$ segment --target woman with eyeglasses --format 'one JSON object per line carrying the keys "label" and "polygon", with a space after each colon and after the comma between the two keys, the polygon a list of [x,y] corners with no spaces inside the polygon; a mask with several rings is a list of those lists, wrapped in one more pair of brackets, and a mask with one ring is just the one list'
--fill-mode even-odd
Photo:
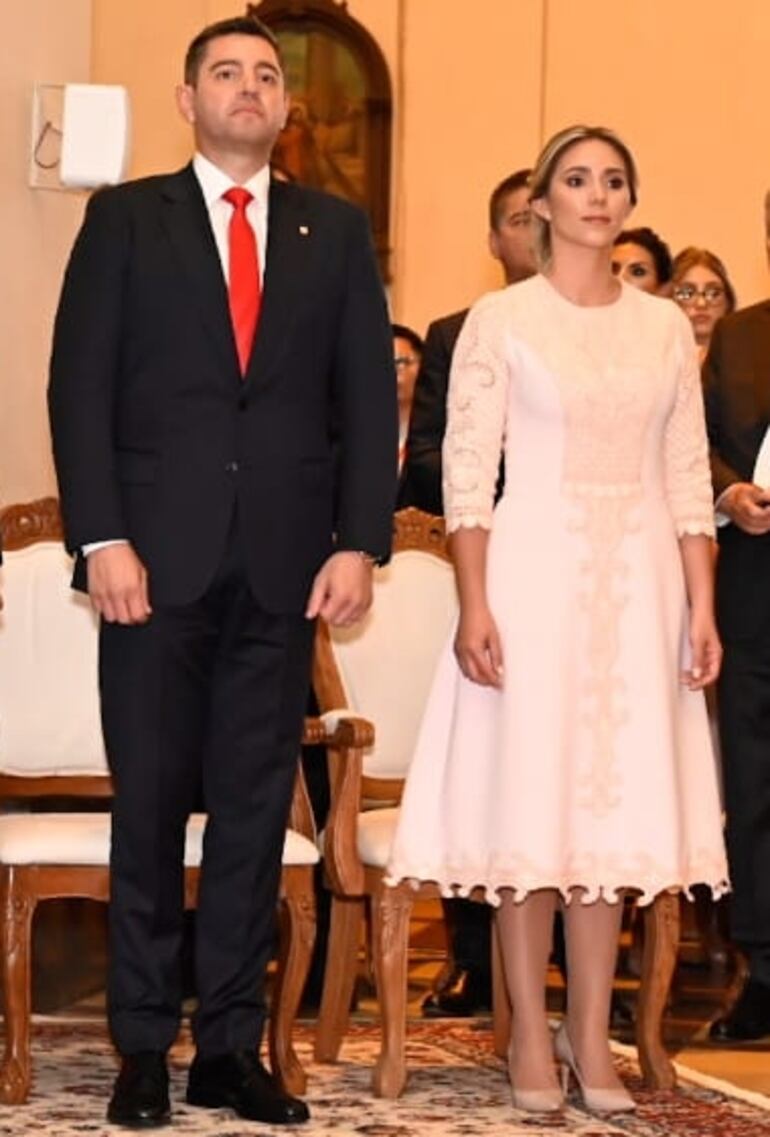
{"label": "woman with eyeglasses", "polygon": [[707,249],[690,246],[678,253],[673,263],[673,297],[688,317],[692,325],[701,361],[705,358],[713,330],[718,320],[734,311],[737,305],[736,294],[723,263],[719,257]]}
{"label": "woman with eyeglasses", "polygon": [[647,226],[622,230],[615,239],[611,261],[612,272],[627,284],[653,295],[668,295],[670,282],[672,277],[672,257],[668,246],[656,232]]}

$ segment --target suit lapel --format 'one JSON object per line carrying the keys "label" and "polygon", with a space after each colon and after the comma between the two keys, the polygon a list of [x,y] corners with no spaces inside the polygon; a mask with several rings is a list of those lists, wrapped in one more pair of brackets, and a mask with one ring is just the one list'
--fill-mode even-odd
{"label": "suit lapel", "polygon": [[226,369],[238,376],[238,361],[229,310],[227,290],[206,206],[191,164],[181,171],[167,178],[162,185],[163,223],[175,254],[182,268],[199,313],[201,321],[215,343]]}
{"label": "suit lapel", "polygon": [[770,302],[761,307],[761,319],[752,321],[752,337],[751,352],[753,377],[756,405],[761,428],[763,432],[770,420]]}
{"label": "suit lapel", "polygon": [[267,252],[259,323],[245,381],[250,384],[263,385],[269,381],[289,343],[298,305],[298,284],[307,280],[308,263],[311,259],[313,235],[303,192],[296,187],[274,180],[270,186]]}

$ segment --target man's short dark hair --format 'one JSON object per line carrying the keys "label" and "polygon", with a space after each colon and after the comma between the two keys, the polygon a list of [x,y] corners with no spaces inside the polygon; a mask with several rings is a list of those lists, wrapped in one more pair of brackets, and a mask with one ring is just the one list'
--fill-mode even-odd
{"label": "man's short dark hair", "polygon": [[405,325],[393,323],[391,326],[392,333],[394,338],[401,338],[407,341],[414,352],[421,356],[424,349],[424,342],[420,336],[412,329]]}
{"label": "man's short dark hair", "polygon": [[511,174],[497,185],[490,196],[489,205],[489,221],[490,229],[497,230],[504,219],[502,215],[506,198],[513,192],[529,186],[532,169],[521,169]]}
{"label": "man's short dark hair", "polygon": [[279,64],[283,70],[283,63],[278,39],[272,30],[255,16],[244,16],[225,19],[209,25],[199,32],[191,42],[186,52],[184,66],[184,83],[194,86],[197,81],[202,60],[208,45],[213,40],[228,35],[244,35],[265,39],[275,50]]}

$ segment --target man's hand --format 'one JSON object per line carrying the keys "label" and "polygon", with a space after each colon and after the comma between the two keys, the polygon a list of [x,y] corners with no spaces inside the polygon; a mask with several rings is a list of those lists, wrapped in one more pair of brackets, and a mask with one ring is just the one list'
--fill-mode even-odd
{"label": "man's hand", "polygon": [[305,614],[308,620],[320,616],[332,626],[349,626],[360,620],[370,607],[372,600],[372,564],[357,552],[341,551],[329,557],[317,574],[313,583]]}
{"label": "man's hand", "polygon": [[770,532],[770,493],[753,483],[739,482],[731,485],[719,500],[718,509],[743,531],[751,535],[760,535]]}
{"label": "man's hand", "polygon": [[145,623],[151,615],[148,590],[148,573],[132,547],[126,541],[93,551],[87,557],[88,591],[93,607],[106,622],[128,625]]}

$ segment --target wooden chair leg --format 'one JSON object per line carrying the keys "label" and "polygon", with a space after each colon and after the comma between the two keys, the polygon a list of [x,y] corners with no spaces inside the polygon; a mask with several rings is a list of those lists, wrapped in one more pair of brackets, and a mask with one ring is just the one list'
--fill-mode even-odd
{"label": "wooden chair leg", "polygon": [[331,904],[330,926],[321,1003],[316,1031],[314,1055],[317,1062],[333,1062],[337,1059],[343,1038],[347,1029],[356,975],[356,964],[361,928],[365,912],[365,901],[363,897],[344,898],[333,896]]}
{"label": "wooden chair leg", "polygon": [[281,915],[281,938],[278,969],[273,996],[269,1035],[269,1043],[271,1070],[285,1090],[291,1094],[303,1094],[306,1087],[306,1075],[293,1046],[293,1027],[309,970],[316,933],[316,906],[312,868],[296,874],[290,869],[284,874],[285,886]]}
{"label": "wooden chair leg", "polygon": [[382,1023],[382,1044],[381,1051],[373,1076],[373,1088],[376,1095],[388,1098],[397,1098],[403,1090],[406,1080],[405,1043],[406,1025],[407,967],[409,923],[413,900],[413,889],[405,884],[392,889],[381,884],[372,896],[372,951]]}
{"label": "wooden chair leg", "polygon": [[495,1055],[507,1060],[512,1024],[512,1011],[504,971],[499,928],[496,915],[493,909],[491,948],[492,997],[493,1019],[493,1041]]}
{"label": "wooden chair leg", "polygon": [[12,865],[2,869],[0,876],[0,950],[2,957],[0,964],[0,980],[3,992],[5,1016],[5,1050],[0,1069],[0,1102],[9,1105],[21,1104],[28,1098],[31,1082],[30,1040],[31,990],[31,924],[36,904],[33,896],[26,892],[18,874]]}
{"label": "wooden chair leg", "polygon": [[662,1019],[676,963],[679,940],[680,902],[677,894],[661,893],[645,911],[645,931],[642,972],[637,1013],[636,1037],[640,1066],[646,1084],[654,1089],[672,1089],[676,1084],[676,1076],[671,1061],[664,1048],[662,1038]]}

